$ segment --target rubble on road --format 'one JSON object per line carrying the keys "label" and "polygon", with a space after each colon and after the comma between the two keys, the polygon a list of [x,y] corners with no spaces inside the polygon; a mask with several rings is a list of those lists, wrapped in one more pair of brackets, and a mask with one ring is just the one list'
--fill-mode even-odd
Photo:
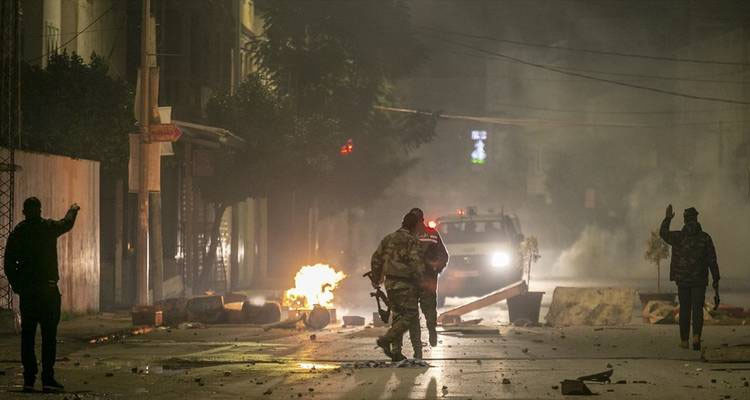
{"label": "rubble on road", "polygon": [[425,361],[421,359],[406,359],[396,363],[394,366],[398,368],[423,367],[431,367],[431,365]]}
{"label": "rubble on road", "polygon": [[467,326],[460,325],[456,326],[444,326],[441,332],[446,333],[458,333],[466,335],[495,335],[499,336],[500,332],[498,328],[491,327],[478,325],[472,326]]}
{"label": "rubble on road", "polygon": [[298,323],[306,318],[306,314],[299,314],[298,316],[291,318],[286,319],[286,320],[264,325],[263,328],[264,331],[267,331],[271,329],[298,329]]}
{"label": "rubble on road", "polygon": [[132,324],[135,326],[161,326],[163,322],[163,317],[161,309],[157,306],[134,306],[131,311]]}
{"label": "rubble on road", "polygon": [[704,347],[702,354],[702,359],[707,362],[722,363],[739,363],[750,362],[750,344],[740,344],[738,345],[726,345],[718,347]]}
{"label": "rubble on road", "polygon": [[344,327],[345,326],[364,326],[365,324],[365,318],[360,316],[343,316],[342,318]]}
{"label": "rubble on road", "polygon": [[224,315],[224,301],[222,296],[218,295],[206,295],[189,299],[186,304],[187,316],[190,321],[198,321],[204,323],[217,323],[221,321]]}
{"label": "rubble on road", "polygon": [[665,301],[653,300],[647,303],[642,312],[642,315],[644,322],[654,324],[674,324],[676,321],[675,313],[679,309],[674,303]]}
{"label": "rubble on road", "polygon": [[591,288],[557,287],[554,291],[551,305],[546,318],[547,323],[552,326],[600,326],[623,325],[630,323],[632,316],[632,307],[636,292],[630,288]]}
{"label": "rubble on road", "polygon": [[179,329],[203,329],[207,327],[203,324],[199,322],[182,322],[184,323],[180,323],[177,327]]}
{"label": "rubble on road", "polygon": [[281,321],[281,306],[275,302],[267,302],[260,306],[252,304],[252,303],[246,300],[242,304],[242,313],[244,314],[245,322],[255,324],[266,324],[275,323]]}
{"label": "rubble on road", "polygon": [[578,378],[576,379],[583,382],[587,381],[603,383],[611,383],[611,377],[614,371],[613,369],[609,369],[602,372],[584,376]]}
{"label": "rubble on road", "polygon": [[569,380],[567,379],[561,382],[561,394],[564,395],[593,395],[593,394],[583,381],[575,380]]}
{"label": "rubble on road", "polygon": [[170,298],[156,302],[155,305],[162,310],[162,316],[163,324],[169,326],[176,326],[183,322],[187,321],[187,312],[186,308],[188,299],[184,298]]}
{"label": "rubble on road", "polygon": [[[716,311],[708,304],[704,306],[704,324],[711,325],[745,325],[750,319],[750,311],[746,311],[741,307],[726,305],[720,305]],[[680,308],[679,304],[663,301],[652,300],[647,303],[642,312],[643,322],[654,324],[675,324],[679,319]]]}
{"label": "rubble on road", "polygon": [[425,361],[420,359],[406,359],[398,362],[393,362],[377,360],[359,361],[349,363],[345,363],[340,366],[343,368],[357,369],[374,368],[417,368],[432,367],[432,365]]}

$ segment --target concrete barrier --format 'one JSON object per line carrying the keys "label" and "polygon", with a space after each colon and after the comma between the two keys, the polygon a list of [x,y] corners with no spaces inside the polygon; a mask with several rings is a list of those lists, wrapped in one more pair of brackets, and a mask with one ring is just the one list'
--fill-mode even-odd
{"label": "concrete barrier", "polygon": [[546,318],[547,324],[554,326],[600,326],[623,325],[631,322],[633,309],[636,293],[635,289],[625,288],[585,288],[559,287],[554,290],[552,303]]}

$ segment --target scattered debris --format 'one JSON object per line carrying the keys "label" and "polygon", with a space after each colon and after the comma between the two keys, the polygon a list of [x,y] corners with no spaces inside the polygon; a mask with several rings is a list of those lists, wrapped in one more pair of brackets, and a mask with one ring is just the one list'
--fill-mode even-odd
{"label": "scattered debris", "polygon": [[187,316],[189,320],[202,322],[205,323],[217,323],[221,321],[224,315],[224,301],[223,296],[217,295],[208,295],[204,296],[200,296],[189,299],[186,305]]}
{"label": "scattered debris", "polygon": [[107,372],[106,374],[105,372],[105,377],[112,377],[115,375],[111,372]]}
{"label": "scattered debris", "polygon": [[622,325],[629,323],[632,317],[632,305],[636,290],[627,288],[587,288],[557,287],[554,291],[551,305],[546,318],[548,324],[554,326],[568,326],[597,325],[601,326]]}
{"label": "scattered debris", "polygon": [[562,395],[591,395],[593,394],[583,381],[575,380],[569,380],[567,379],[561,382],[561,391]]}
{"label": "scattered debris", "polygon": [[365,318],[360,316],[343,316],[342,318],[344,327],[345,326],[364,326],[365,324]]}
{"label": "scattered debris", "polygon": [[431,367],[431,365],[425,361],[420,359],[408,359],[397,362],[394,366],[398,368],[421,367]]}
{"label": "scattered debris", "polygon": [[385,361],[367,360],[369,361],[359,361],[352,363],[348,363],[342,364],[342,368],[351,368],[355,369],[370,368],[385,368],[390,367],[390,363]]}
{"label": "scattered debris", "polygon": [[642,315],[644,322],[654,324],[674,324],[676,321],[676,314],[679,309],[679,307],[672,302],[655,300],[650,300],[645,306],[642,311]]}
{"label": "scattered debris", "polygon": [[306,318],[306,314],[299,314],[298,316],[291,318],[278,322],[264,325],[262,330],[266,331],[277,328],[280,329],[295,329],[298,323]]}
{"label": "scattered debris", "polygon": [[750,362],[750,344],[741,344],[737,345],[716,347],[704,347],[702,354],[702,359],[707,362],[726,363],[733,363]]}
{"label": "scattered debris", "polygon": [[206,327],[205,325],[199,322],[183,322],[178,325],[178,329],[202,329]]}
{"label": "scattered debris", "polygon": [[613,369],[609,369],[609,370],[594,374],[583,376],[576,379],[583,382],[587,381],[603,383],[611,383],[611,377],[613,373]]}
{"label": "scattered debris", "polygon": [[267,302],[262,305],[255,305],[246,300],[242,304],[242,312],[244,315],[245,321],[252,324],[269,324],[281,321],[281,306],[275,302]]}
{"label": "scattered debris", "polygon": [[442,331],[446,333],[458,333],[466,335],[492,335],[499,336],[500,334],[499,329],[493,327],[477,325],[471,325],[467,326],[460,324],[456,324],[458,325],[443,326]]}
{"label": "scattered debris", "polygon": [[315,341],[317,338],[316,334],[311,334],[309,337],[309,338],[311,341]]}
{"label": "scattered debris", "polygon": [[319,305],[315,305],[312,311],[310,311],[306,318],[302,320],[304,324],[308,329],[319,330],[325,328],[329,323],[330,325],[332,319],[329,310]]}
{"label": "scattered debris", "polygon": [[503,378],[502,380],[502,384],[507,385],[511,383],[511,381],[507,378]]}

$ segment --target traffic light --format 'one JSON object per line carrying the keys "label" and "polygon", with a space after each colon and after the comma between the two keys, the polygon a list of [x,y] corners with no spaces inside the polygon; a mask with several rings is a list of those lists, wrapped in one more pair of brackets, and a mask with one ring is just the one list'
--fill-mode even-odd
{"label": "traffic light", "polygon": [[353,141],[350,137],[344,145],[342,145],[340,149],[340,153],[342,156],[346,156],[352,153],[353,151]]}

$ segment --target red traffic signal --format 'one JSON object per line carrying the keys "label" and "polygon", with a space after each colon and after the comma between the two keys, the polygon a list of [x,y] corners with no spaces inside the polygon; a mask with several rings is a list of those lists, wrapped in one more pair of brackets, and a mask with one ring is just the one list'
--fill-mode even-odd
{"label": "red traffic signal", "polygon": [[352,139],[348,139],[346,143],[340,147],[340,153],[343,157],[344,156],[351,154],[353,151],[353,143]]}

